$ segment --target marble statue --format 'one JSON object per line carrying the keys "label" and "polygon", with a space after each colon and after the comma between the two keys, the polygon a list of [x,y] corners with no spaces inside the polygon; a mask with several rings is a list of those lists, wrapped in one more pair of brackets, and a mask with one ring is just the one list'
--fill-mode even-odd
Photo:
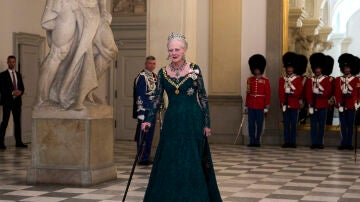
{"label": "marble statue", "polygon": [[46,30],[48,42],[50,50],[47,56],[41,65],[36,107],[55,106],[67,110],[71,109],[80,110],[85,108],[84,103],[92,103],[96,104],[101,103],[101,99],[94,95],[94,90],[97,88],[99,79],[110,66],[118,51],[110,25],[112,19],[111,14],[106,11],[106,0],[47,0],[41,23],[42,27]]}

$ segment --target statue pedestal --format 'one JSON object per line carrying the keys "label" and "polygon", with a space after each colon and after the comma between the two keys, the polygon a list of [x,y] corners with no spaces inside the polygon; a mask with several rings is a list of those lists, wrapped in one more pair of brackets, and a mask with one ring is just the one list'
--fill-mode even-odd
{"label": "statue pedestal", "polygon": [[92,106],[80,111],[63,111],[46,108],[33,110],[32,157],[31,164],[27,174],[27,182],[31,184],[53,184],[83,186],[88,186],[115,179],[117,178],[116,170],[113,160],[113,152],[114,140],[113,131],[114,125],[112,107],[106,106]]}

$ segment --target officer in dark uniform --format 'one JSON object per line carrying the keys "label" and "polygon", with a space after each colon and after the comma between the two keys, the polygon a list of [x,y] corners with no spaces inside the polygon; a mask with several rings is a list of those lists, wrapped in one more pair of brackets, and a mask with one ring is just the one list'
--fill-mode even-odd
{"label": "officer in dark uniform", "polygon": [[[136,142],[137,140],[137,149],[139,153],[139,157],[138,161],[140,165],[149,165],[153,163],[150,159],[151,149],[154,132],[155,127],[155,123],[151,123],[151,127],[149,129],[147,133],[141,133],[141,124],[145,119],[149,112],[152,107],[154,95],[157,84],[157,76],[153,72],[156,66],[156,60],[154,56],[147,56],[145,63],[145,67],[137,76],[134,82],[134,91],[133,93],[134,99],[133,118],[137,119],[138,122],[135,137]],[[142,138],[145,138],[143,146],[141,143]]]}

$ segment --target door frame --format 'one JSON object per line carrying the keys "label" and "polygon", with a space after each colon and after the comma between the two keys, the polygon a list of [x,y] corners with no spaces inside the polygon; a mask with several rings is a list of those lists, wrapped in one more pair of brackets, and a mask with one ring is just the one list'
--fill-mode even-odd
{"label": "door frame", "polygon": [[35,34],[28,33],[22,32],[17,32],[19,33],[14,32],[13,35],[13,45],[14,55],[16,56],[18,64],[17,69],[20,73],[21,72],[20,65],[20,46],[23,45],[30,45],[35,46],[39,48],[38,59],[40,65],[45,56],[45,37]]}
{"label": "door frame", "polygon": [[[39,71],[41,63],[45,57],[45,48],[46,50],[45,44],[45,40],[46,38],[40,35],[28,33],[20,32],[14,32],[13,35],[13,53],[14,55],[17,59],[17,65],[16,70],[20,72],[21,74],[21,60],[20,47],[24,45],[37,47],[38,51],[38,56],[37,61],[38,59],[38,65],[39,65],[37,70]],[[26,136],[23,136],[23,140],[25,140],[25,142],[31,141],[31,135],[30,137]],[[12,138],[8,138],[10,142]],[[33,103],[29,104],[32,105]]]}

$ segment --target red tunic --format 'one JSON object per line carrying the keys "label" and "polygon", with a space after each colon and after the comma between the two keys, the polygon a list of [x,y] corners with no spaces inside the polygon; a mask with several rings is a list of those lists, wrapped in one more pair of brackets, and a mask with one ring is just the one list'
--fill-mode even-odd
{"label": "red tunic", "polygon": [[[279,84],[278,88],[279,98],[281,105],[282,105],[286,104],[288,109],[300,109],[300,106],[299,101],[302,97],[303,89],[302,81],[301,77],[294,75],[290,76],[285,76],[280,78],[279,80]],[[291,93],[286,93],[284,89],[289,88],[291,89]]]}
{"label": "red tunic", "polygon": [[357,77],[352,76],[348,77],[342,76],[341,77],[337,77],[334,82],[334,91],[335,101],[336,107],[342,106],[346,109],[353,109],[355,108],[355,104],[359,99],[359,78]]}
{"label": "red tunic", "polygon": [[247,108],[259,109],[263,109],[270,104],[270,84],[269,79],[262,76],[258,78],[254,76],[248,78],[247,83],[246,104]]}
{"label": "red tunic", "polygon": [[[326,76],[322,76],[319,78],[314,78],[316,77],[308,78],[305,85],[306,99],[307,103],[313,107],[317,109],[326,108],[328,108],[329,104],[329,99],[331,98],[332,94],[332,88],[331,84],[330,77]],[[314,89],[318,89],[321,93],[318,94],[314,93]]]}

